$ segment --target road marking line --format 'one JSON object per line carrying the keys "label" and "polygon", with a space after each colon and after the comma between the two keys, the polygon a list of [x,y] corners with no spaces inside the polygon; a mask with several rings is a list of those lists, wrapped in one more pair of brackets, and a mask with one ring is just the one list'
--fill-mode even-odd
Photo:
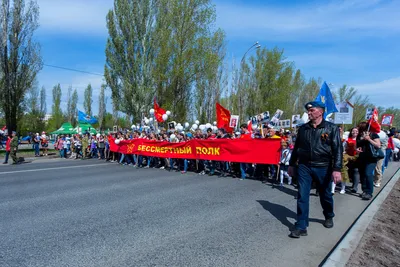
{"label": "road marking line", "polygon": [[52,170],[67,169],[74,168],[89,167],[105,165],[109,165],[109,163],[103,163],[101,164],[81,165],[73,166],[58,167],[48,168],[37,169],[25,170],[16,171],[0,172],[0,175],[3,174],[23,173],[26,172],[34,172]]}

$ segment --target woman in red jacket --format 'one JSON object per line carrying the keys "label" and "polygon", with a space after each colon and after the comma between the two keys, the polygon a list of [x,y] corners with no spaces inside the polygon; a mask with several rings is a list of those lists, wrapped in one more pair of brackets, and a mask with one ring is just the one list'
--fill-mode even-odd
{"label": "woman in red jacket", "polygon": [[10,153],[11,148],[10,147],[11,140],[10,136],[7,136],[6,147],[5,162],[4,160],[3,164],[8,164],[8,160]]}
{"label": "woman in red jacket", "polygon": [[349,157],[349,161],[347,165],[348,169],[349,176],[352,178],[353,184],[351,192],[353,193],[357,193],[358,189],[358,185],[360,181],[360,176],[358,167],[356,159],[357,159],[357,149],[356,151],[357,143],[357,136],[359,135],[359,131],[357,127],[353,127],[355,128],[352,128],[348,137],[348,138],[345,143],[345,152]]}
{"label": "woman in red jacket", "polygon": [[388,137],[389,136],[387,148],[386,148],[384,161],[382,168],[382,174],[383,174],[385,169],[387,169],[389,161],[391,160],[391,158],[393,151],[395,148],[393,141],[393,133],[392,135],[389,131]]}

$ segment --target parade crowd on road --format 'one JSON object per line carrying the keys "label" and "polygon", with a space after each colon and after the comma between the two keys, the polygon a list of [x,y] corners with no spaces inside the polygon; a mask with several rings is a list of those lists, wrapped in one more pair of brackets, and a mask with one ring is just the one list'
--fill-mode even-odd
{"label": "parade crowd on road", "polygon": [[[383,175],[388,166],[390,161],[399,161],[400,135],[396,128],[392,127],[388,130],[371,131],[369,122],[362,122],[345,133],[341,127],[324,119],[325,104],[315,100],[305,105],[310,121],[291,131],[278,128],[269,124],[260,125],[255,129],[247,124],[241,124],[239,132],[229,133],[223,128],[198,129],[187,132],[173,129],[156,131],[145,130],[121,131],[108,134],[110,135],[89,133],[70,135],[58,135],[54,145],[61,158],[70,159],[96,159],[138,168],[158,168],[182,173],[193,172],[204,175],[224,177],[228,176],[242,180],[249,178],[258,179],[264,183],[271,182],[284,188],[285,179],[288,186],[293,186],[297,188],[297,221],[290,237],[296,238],[307,235],[310,190],[314,187],[320,198],[325,218],[324,227],[333,228],[333,194],[338,190],[341,195],[347,193],[358,195],[360,183],[362,192],[359,196],[364,200],[372,200],[374,187],[380,187]],[[124,154],[111,151],[109,142],[139,139],[176,143],[188,141],[192,139],[281,139],[281,152],[279,165],[202,160],[154,157],[137,154]],[[43,156],[47,156],[48,152],[49,139],[45,132],[37,133],[32,139],[36,157],[40,157],[40,148]],[[8,164],[8,158],[10,154],[14,165],[18,163],[16,155],[18,147],[18,140],[16,132],[12,132],[5,145],[6,151],[4,164]]]}
{"label": "parade crowd on road", "polygon": [[[141,139],[171,142],[184,142],[193,139],[231,139],[242,138],[246,139],[257,138],[281,138],[281,159],[279,165],[251,164],[246,163],[222,162],[151,157],[132,154],[123,154],[110,151],[108,136],[104,134],[59,135],[54,143],[54,148],[58,151],[61,158],[76,159],[93,159],[104,160],[126,166],[130,166],[138,168],[156,168],[185,173],[190,171],[203,175],[231,176],[242,180],[248,178],[258,179],[265,183],[269,180],[276,180],[282,187],[286,179],[287,185],[296,184],[296,174],[293,178],[287,173],[297,134],[288,130],[265,127],[263,131],[257,130],[250,134],[247,124],[243,124],[238,132],[230,134],[223,129],[218,129],[217,134],[210,128],[205,131],[198,129],[193,132],[183,132],[162,130],[158,133],[145,131],[123,131],[112,134],[114,138],[122,140]],[[367,177],[374,176],[374,186],[380,187],[383,173],[391,160],[399,161],[400,136],[395,127],[386,132],[382,130],[379,134],[369,133],[372,140],[380,139],[381,147],[385,154],[384,159],[380,159],[376,162],[368,158],[367,153],[369,148],[365,141],[368,124],[362,123],[357,127],[350,129],[348,136],[342,138],[344,152],[342,174],[343,182],[338,185],[340,194],[345,194],[347,185],[350,192],[357,193],[359,184]],[[43,131],[42,134],[37,133],[33,138],[33,146],[36,157],[48,155],[49,138]],[[8,137],[6,144],[6,152],[4,164],[8,163],[9,154],[14,158],[16,164],[17,138]],[[331,193],[335,193],[336,185],[332,183]]]}

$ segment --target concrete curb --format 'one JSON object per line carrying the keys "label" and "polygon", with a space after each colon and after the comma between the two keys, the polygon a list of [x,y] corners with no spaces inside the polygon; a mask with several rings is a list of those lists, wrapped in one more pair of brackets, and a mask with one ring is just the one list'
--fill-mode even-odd
{"label": "concrete curb", "polygon": [[325,261],[321,266],[326,267],[344,267],[347,263],[351,256],[358,246],[367,228],[375,215],[389,194],[396,183],[399,179],[400,175],[400,170],[399,168],[382,189],[373,200],[365,209],[360,215],[350,228],[344,235],[332,252],[328,256]]}

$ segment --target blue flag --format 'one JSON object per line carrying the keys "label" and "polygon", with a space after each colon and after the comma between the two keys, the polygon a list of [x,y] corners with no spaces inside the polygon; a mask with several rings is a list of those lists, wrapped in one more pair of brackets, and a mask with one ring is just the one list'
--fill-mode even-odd
{"label": "blue flag", "polygon": [[78,122],[83,122],[91,124],[94,124],[98,122],[98,120],[96,118],[86,114],[84,112],[80,111],[78,111]]}
{"label": "blue flag", "polygon": [[334,100],[329,87],[326,83],[325,80],[324,83],[322,85],[319,93],[315,100],[316,101],[320,101],[326,105],[325,109],[324,117],[326,120],[326,116],[332,113],[338,112],[338,111],[334,102]]}

